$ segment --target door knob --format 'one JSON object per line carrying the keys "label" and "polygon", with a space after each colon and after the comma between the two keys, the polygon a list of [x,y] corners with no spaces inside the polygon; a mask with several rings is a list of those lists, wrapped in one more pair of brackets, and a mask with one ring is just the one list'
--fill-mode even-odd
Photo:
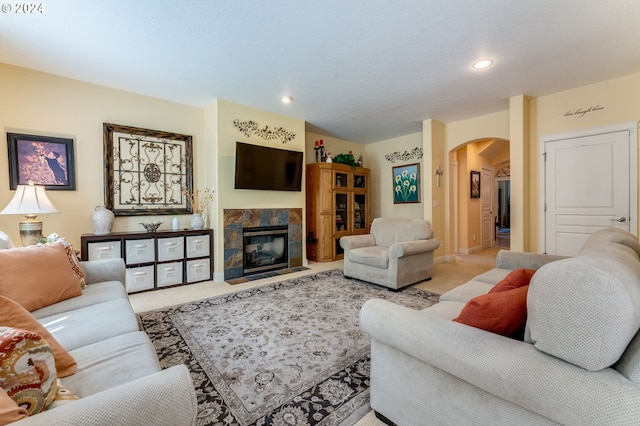
{"label": "door knob", "polygon": [[616,218],[612,220],[622,223],[626,222],[626,217],[616,217]]}

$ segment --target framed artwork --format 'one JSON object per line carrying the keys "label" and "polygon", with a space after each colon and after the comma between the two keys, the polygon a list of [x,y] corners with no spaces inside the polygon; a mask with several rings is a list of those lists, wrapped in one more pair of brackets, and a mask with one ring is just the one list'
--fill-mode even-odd
{"label": "framed artwork", "polygon": [[9,161],[10,189],[14,190],[19,185],[25,185],[32,181],[38,185],[44,185],[47,190],[76,190],[73,139],[56,137],[11,133],[7,133]]}
{"label": "framed artwork", "polygon": [[103,135],[105,166],[105,205],[117,216],[187,214],[193,211],[186,192],[191,193],[193,189],[193,179],[192,136],[107,123],[103,123]]}
{"label": "framed artwork", "polygon": [[474,199],[475,198],[480,198],[481,193],[480,192],[480,187],[481,189],[480,183],[481,175],[479,171],[471,171],[470,174],[470,198]]}
{"label": "framed artwork", "polygon": [[419,172],[420,164],[418,163],[413,164],[398,166],[392,168],[393,186],[394,190],[393,195],[394,204],[411,203],[420,203],[420,176]]}

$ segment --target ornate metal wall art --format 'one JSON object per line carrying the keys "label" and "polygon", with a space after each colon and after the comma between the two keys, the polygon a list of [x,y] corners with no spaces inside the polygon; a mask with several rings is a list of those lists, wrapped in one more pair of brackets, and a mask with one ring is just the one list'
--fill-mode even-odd
{"label": "ornate metal wall art", "polygon": [[510,177],[510,161],[505,161],[507,162],[500,163],[499,166],[498,170],[496,172],[495,177],[499,178],[504,177]]}
{"label": "ornate metal wall art", "polygon": [[407,161],[413,159],[419,159],[423,157],[423,147],[417,147],[409,151],[404,151],[404,153],[400,153],[399,151],[394,152],[390,154],[386,154],[385,157],[386,160],[394,164],[397,161]]}
{"label": "ornate metal wall art", "polygon": [[253,121],[241,121],[237,119],[232,122],[237,129],[248,137],[250,137],[252,133],[265,140],[281,139],[282,143],[286,143],[294,139],[295,139],[295,133],[288,131],[281,127],[270,129],[268,125],[265,125],[264,128],[259,128],[259,125]]}
{"label": "ornate metal wall art", "polygon": [[126,216],[156,214],[187,214],[193,211],[182,189],[186,188],[190,194],[193,185],[192,166],[192,137],[188,135],[103,123],[103,135],[105,166],[105,206],[119,216]]}

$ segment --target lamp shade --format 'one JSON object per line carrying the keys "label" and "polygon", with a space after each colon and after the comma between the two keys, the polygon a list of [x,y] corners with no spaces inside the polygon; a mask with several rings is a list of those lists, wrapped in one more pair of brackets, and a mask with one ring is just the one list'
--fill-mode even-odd
{"label": "lamp shade", "polygon": [[0,214],[12,214],[35,215],[49,213],[57,213],[58,211],[46,194],[44,186],[30,184],[28,185],[18,185],[14,196],[7,206],[0,212]]}

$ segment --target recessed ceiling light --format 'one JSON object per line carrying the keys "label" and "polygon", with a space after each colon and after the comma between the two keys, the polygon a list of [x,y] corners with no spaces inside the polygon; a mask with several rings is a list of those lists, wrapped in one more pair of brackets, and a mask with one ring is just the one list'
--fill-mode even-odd
{"label": "recessed ceiling light", "polygon": [[281,102],[285,104],[288,104],[293,102],[293,98],[294,97],[285,95],[286,96],[281,96]]}
{"label": "recessed ceiling light", "polygon": [[493,60],[489,59],[482,59],[477,61],[471,66],[475,69],[484,69],[492,65],[493,64]]}

